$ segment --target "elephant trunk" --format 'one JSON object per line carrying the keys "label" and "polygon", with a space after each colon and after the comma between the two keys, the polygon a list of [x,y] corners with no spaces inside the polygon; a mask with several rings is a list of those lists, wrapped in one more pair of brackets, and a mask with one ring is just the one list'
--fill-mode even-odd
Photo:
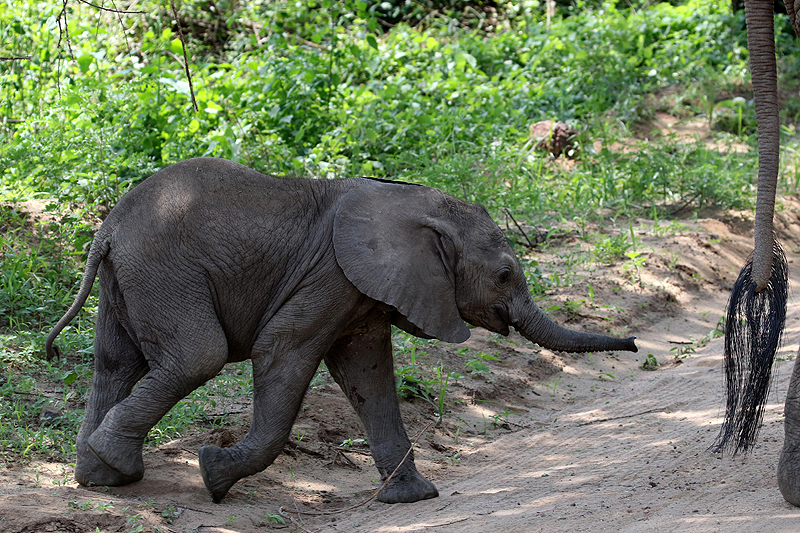
{"label": "elephant trunk", "polygon": [[777,474],[780,491],[786,501],[796,506],[800,506],[800,357],[796,357],[784,410],[784,427],[785,435],[783,447],[780,457]]}
{"label": "elephant trunk", "polygon": [[617,338],[600,335],[574,331],[563,327],[554,322],[542,312],[529,296],[515,315],[510,317],[510,322],[520,333],[525,338],[547,349],[568,352],[626,351],[637,352],[637,348],[634,341],[636,337]]}

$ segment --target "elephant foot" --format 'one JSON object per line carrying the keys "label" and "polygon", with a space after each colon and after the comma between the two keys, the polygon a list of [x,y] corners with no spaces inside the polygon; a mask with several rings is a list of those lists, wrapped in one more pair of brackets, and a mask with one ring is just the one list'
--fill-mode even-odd
{"label": "elephant foot", "polygon": [[788,452],[785,445],[779,460],[777,476],[779,488],[785,500],[795,506],[800,506],[800,453],[796,450]]}
{"label": "elephant foot", "polygon": [[83,450],[79,450],[76,464],[75,475],[76,480],[82,485],[115,486],[130,484],[143,478],[144,468],[141,442],[135,439],[126,439],[122,442],[112,440],[99,429],[89,439]]}
{"label": "elephant foot", "polygon": [[143,469],[132,476],[128,476],[109,466],[99,459],[92,451],[87,448],[84,453],[78,455],[75,468],[74,476],[76,481],[80,484],[86,486],[119,486],[126,485],[141,480],[143,476]]}
{"label": "elephant foot", "polygon": [[215,503],[220,503],[231,487],[237,482],[239,478],[231,476],[231,469],[232,459],[229,453],[225,449],[211,445],[200,447],[198,452],[200,469],[203,481],[212,498]]}
{"label": "elephant foot", "polygon": [[381,490],[376,498],[383,503],[411,503],[422,500],[438,497],[438,491],[432,483],[417,472],[413,472],[397,473],[391,480],[388,485]]}

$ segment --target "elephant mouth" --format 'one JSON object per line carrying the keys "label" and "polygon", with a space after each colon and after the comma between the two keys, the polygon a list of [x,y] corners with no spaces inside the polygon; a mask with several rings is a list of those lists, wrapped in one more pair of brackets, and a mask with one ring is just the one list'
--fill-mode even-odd
{"label": "elephant mouth", "polygon": [[488,328],[495,332],[505,336],[508,336],[510,332],[509,326],[516,326],[517,322],[516,318],[511,315],[505,305],[499,304],[494,306],[495,315],[499,318],[497,327]]}

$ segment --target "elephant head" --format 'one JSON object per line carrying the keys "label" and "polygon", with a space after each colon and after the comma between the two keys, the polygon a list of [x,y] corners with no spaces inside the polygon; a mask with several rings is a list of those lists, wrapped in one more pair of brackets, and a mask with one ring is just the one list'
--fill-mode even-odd
{"label": "elephant head", "polygon": [[338,209],[334,225],[334,245],[337,261],[350,281],[362,292],[397,309],[398,315],[395,325],[417,335],[452,342],[464,342],[471,334],[464,321],[507,336],[511,325],[529,340],[549,349],[572,352],[619,350],[637,351],[633,338],[622,339],[573,331],[556,325],[536,306],[528,289],[524,273],[503,233],[484,209],[449,196],[438,190],[416,185],[372,181],[347,193]]}
{"label": "elephant head", "polygon": [[[779,109],[773,23],[773,1],[749,0],[745,3],[751,74],[754,92],[758,129],[758,189],[755,224],[755,249],[736,281],[729,301],[725,342],[725,365],[727,400],[725,419],[714,446],[718,452],[729,448],[746,453],[755,442],[770,384],[771,369],[785,322],[788,285],[786,260],[773,231],[773,218],[779,166]],[[778,481],[781,492],[788,502],[800,506],[800,367],[796,364],[791,380],[785,408],[785,440],[778,468]],[[796,33],[800,36],[800,0],[787,0],[786,7]]]}

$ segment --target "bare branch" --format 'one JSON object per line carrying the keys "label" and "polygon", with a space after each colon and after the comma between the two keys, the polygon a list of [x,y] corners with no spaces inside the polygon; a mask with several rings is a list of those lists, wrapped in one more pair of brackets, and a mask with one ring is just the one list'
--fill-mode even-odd
{"label": "bare branch", "polygon": [[[67,14],[68,0],[63,0],[63,5],[62,9],[56,18],[59,28],[59,40],[57,44],[57,48],[61,47],[62,38],[66,37],[67,46],[70,56],[73,56],[68,30],[68,21]],[[63,28],[62,25],[62,17],[63,19]]]}
{"label": "bare branch", "polygon": [[177,10],[175,6],[174,0],[170,0],[177,27],[180,40],[182,45],[184,60],[184,65],[189,85],[193,109],[194,109],[195,113],[199,111],[198,105],[196,101],[191,74],[188,64],[188,59],[186,49],[186,43],[183,35]]}
{"label": "bare branch", "polygon": [[86,0],[77,0],[80,2],[93,7],[100,10],[120,14],[145,14],[145,11],[134,11],[120,10],[109,8],[104,7],[93,3]]}
{"label": "bare branch", "polygon": [[[115,12],[116,12],[119,23],[122,30],[122,34],[125,40],[127,49],[130,54],[131,48],[125,29],[124,23],[122,18],[122,14],[127,12],[116,10],[116,5],[113,0],[111,0],[111,3],[114,8]],[[99,24],[99,18],[98,21]]]}

